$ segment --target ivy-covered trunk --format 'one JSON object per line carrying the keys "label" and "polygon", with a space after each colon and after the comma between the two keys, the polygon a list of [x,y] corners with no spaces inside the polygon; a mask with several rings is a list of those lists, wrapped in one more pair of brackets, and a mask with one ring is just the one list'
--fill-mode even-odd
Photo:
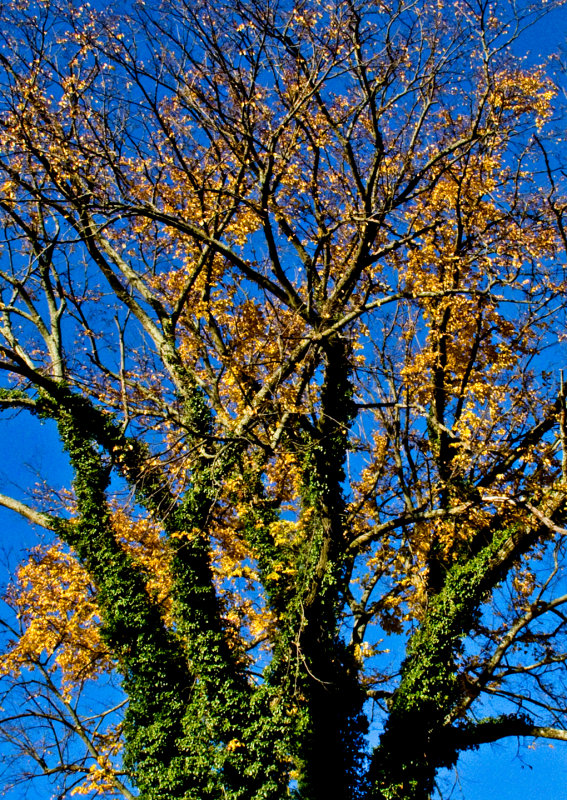
{"label": "ivy-covered trunk", "polygon": [[324,371],[320,396],[320,411],[317,422],[304,438],[303,477],[303,513],[309,533],[304,547],[301,582],[302,592],[297,599],[299,615],[296,658],[302,671],[302,691],[305,695],[305,721],[299,744],[299,755],[303,765],[299,787],[301,797],[317,800],[328,798],[330,789],[337,800],[352,800],[360,795],[367,722],[362,712],[364,697],[358,682],[357,666],[352,653],[339,634],[340,617],[350,576],[350,564],[345,555],[348,533],[345,528],[344,473],[349,429],[353,415],[350,355],[344,341],[337,337],[328,343],[324,352]]}
{"label": "ivy-covered trunk", "polygon": [[[430,598],[422,621],[409,641],[398,687],[391,698],[386,726],[370,765],[368,800],[428,800],[434,789],[435,775],[440,768],[454,766],[461,751],[467,748],[466,727],[459,727],[454,710],[474,687],[459,680],[457,661],[462,651],[462,640],[474,625],[483,602],[513,561],[527,548],[534,534],[531,530],[505,526],[480,532],[467,546],[466,557],[458,559],[447,569],[439,592]],[[498,725],[506,718],[495,718],[492,723]]]}
{"label": "ivy-covered trunk", "polygon": [[[221,610],[213,582],[207,526],[214,503],[216,482],[233,469],[234,447],[212,467],[204,462],[195,471],[196,479],[180,503],[173,500],[165,486],[153,483],[151,471],[144,475],[140,468],[136,444],[126,440],[111,418],[97,418],[93,409],[59,386],[56,402],[43,397],[42,415],[55,417],[75,474],[74,486],[79,517],[76,523],[61,527],[60,536],[76,553],[93,578],[101,613],[103,637],[117,664],[128,700],[124,729],[126,743],[125,766],[134,778],[142,800],[216,800],[221,797],[233,800],[279,800],[287,790],[289,769],[283,757],[277,757],[280,730],[269,722],[270,712],[261,695],[253,702],[253,688],[244,674],[241,653],[230,650],[223,630]],[[109,466],[99,449],[99,442],[124,457],[117,464],[136,492],[140,502],[164,519],[164,528],[170,539],[176,630],[169,630],[146,586],[146,576],[117,541],[106,496],[110,473]],[[194,429],[207,424],[208,410],[196,400],[190,422]]]}

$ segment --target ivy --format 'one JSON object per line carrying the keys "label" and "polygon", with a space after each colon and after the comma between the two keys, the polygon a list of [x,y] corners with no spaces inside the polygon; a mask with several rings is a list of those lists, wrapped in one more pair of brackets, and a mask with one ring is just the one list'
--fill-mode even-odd
{"label": "ivy", "polygon": [[[160,484],[157,470],[144,475],[139,468],[147,456],[143,445],[122,435],[112,418],[97,411],[91,404],[60,387],[57,399],[44,394],[38,403],[40,415],[54,417],[75,473],[74,483],[79,519],[59,532],[93,577],[103,620],[102,637],[116,658],[129,701],[124,730],[126,742],[125,764],[145,800],[164,800],[168,798],[216,798],[274,800],[280,797],[288,779],[284,756],[274,758],[283,727],[272,723],[265,692],[256,692],[256,700],[235,655],[227,648],[211,572],[206,523],[216,497],[214,486],[234,465],[237,447],[225,447],[224,458],[203,464],[181,502],[174,502]],[[159,611],[146,590],[146,577],[115,539],[106,497],[113,462],[133,484],[138,498],[149,510],[162,515],[166,534],[185,532],[190,535],[171,537],[175,630],[166,630]],[[202,402],[191,405],[192,423],[205,431],[209,413]],[[104,457],[94,439],[109,449],[112,458]],[[169,511],[164,514],[164,498],[170,502]],[[205,419],[194,419],[197,412]],[[259,728],[263,733],[259,747]]]}
{"label": "ivy", "polygon": [[491,542],[473,557],[457,561],[447,572],[442,590],[430,599],[424,619],[410,640],[402,667],[401,682],[391,701],[388,724],[373,758],[372,773],[373,785],[369,797],[390,800],[425,800],[432,790],[435,771],[440,766],[451,767],[456,761],[459,749],[448,741],[443,732],[447,716],[461,697],[462,688],[457,678],[456,659],[462,648],[462,638],[474,624],[481,604],[495,584],[494,568],[495,558],[503,544],[515,535],[516,529],[512,527],[495,532]]}

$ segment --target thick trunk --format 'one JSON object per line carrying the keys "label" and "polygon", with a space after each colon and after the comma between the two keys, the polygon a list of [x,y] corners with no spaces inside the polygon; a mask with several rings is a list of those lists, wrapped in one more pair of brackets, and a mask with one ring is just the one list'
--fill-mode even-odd
{"label": "thick trunk", "polygon": [[364,696],[358,684],[355,660],[339,636],[339,619],[344,599],[344,590],[349,578],[349,567],[344,558],[346,536],[344,528],[345,503],[343,494],[344,470],[352,411],[349,356],[343,341],[338,339],[327,346],[324,380],[321,392],[321,409],[318,426],[309,442],[309,450],[304,463],[304,506],[310,525],[309,550],[306,555],[304,590],[301,599],[301,633],[298,639],[298,655],[304,671],[302,689],[305,694],[308,715],[299,753],[303,766],[300,787],[301,796],[313,800],[328,800],[330,794],[337,800],[353,800],[359,796],[363,766],[364,738],[367,726],[366,718],[362,711]]}
{"label": "thick trunk", "polygon": [[302,638],[302,646],[308,673],[305,683],[309,713],[309,725],[302,742],[301,755],[304,761],[303,776],[301,784],[302,796],[311,800],[328,800],[331,791],[335,800],[353,800],[361,796],[360,780],[363,770],[364,737],[367,726],[366,718],[362,711],[364,697],[349,667],[349,654],[340,642],[324,642],[307,630]]}

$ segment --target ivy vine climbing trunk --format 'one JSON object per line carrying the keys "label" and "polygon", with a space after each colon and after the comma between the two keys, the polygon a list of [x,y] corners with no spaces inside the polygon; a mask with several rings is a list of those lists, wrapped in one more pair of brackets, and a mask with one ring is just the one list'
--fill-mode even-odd
{"label": "ivy vine climbing trunk", "polygon": [[467,748],[467,725],[454,727],[455,711],[465,698],[479,694],[474,683],[466,683],[459,675],[458,660],[463,650],[463,640],[479,620],[479,610],[483,602],[509,568],[532,543],[536,532],[522,527],[498,527],[498,520],[492,520],[489,530],[480,530],[469,544],[466,557],[458,559],[445,573],[442,586],[430,599],[422,621],[409,641],[398,687],[392,696],[388,721],[379,745],[374,752],[369,772],[369,800],[427,800],[433,795],[436,774],[440,768],[454,766],[460,750]]}
{"label": "ivy vine climbing trunk", "polygon": [[184,797],[190,783],[185,769],[182,748],[183,730],[182,721],[191,691],[191,679],[172,633],[166,630],[156,607],[149,602],[143,576],[115,539],[106,498],[109,481],[109,472],[91,438],[82,434],[76,418],[60,409],[57,416],[62,441],[69,454],[76,476],[74,484],[79,515],[77,523],[64,529],[63,538],[75,551],[91,575],[97,590],[103,621],[102,635],[117,660],[129,701],[125,725],[127,768],[139,775],[139,789],[147,798]]}
{"label": "ivy vine climbing trunk", "polygon": [[302,511],[307,532],[300,578],[301,591],[296,601],[299,614],[296,644],[302,677],[302,690],[306,698],[306,719],[300,747],[300,758],[305,762],[299,791],[311,800],[324,800],[332,785],[334,797],[344,800],[359,797],[367,722],[362,710],[364,696],[358,682],[358,668],[351,649],[340,639],[339,623],[353,566],[344,552],[348,536],[344,495],[345,469],[350,425],[354,416],[353,391],[351,380],[352,360],[348,344],[338,336],[325,344],[318,418],[303,435],[302,492]]}
{"label": "ivy vine climbing trunk", "polygon": [[[281,797],[286,781],[286,766],[277,756],[276,726],[270,725],[270,710],[261,697],[253,704],[251,687],[244,674],[242,655],[228,648],[212,576],[207,528],[216,500],[216,485],[234,468],[235,447],[228,448],[220,460],[204,462],[195,473],[197,477],[181,503],[177,502],[158,478],[145,470],[138,443],[125,438],[112,418],[100,416],[95,408],[57,383],[45,382],[40,414],[54,417],[74,471],[78,518],[76,524],[60,525],[61,538],[72,547],[94,581],[102,618],[102,635],[117,663],[129,701],[124,730],[126,744],[125,765],[135,776],[143,800],[174,798],[201,800],[222,796],[244,800]],[[112,460],[129,481],[140,502],[163,518],[164,529],[170,537],[172,584],[175,590],[176,632],[167,629],[162,613],[147,589],[147,577],[117,540],[107,499]],[[188,426],[202,435],[210,420],[210,413],[195,389]],[[210,750],[218,741],[237,745],[218,749],[216,758]],[[112,459],[104,456],[103,444],[112,454]]]}

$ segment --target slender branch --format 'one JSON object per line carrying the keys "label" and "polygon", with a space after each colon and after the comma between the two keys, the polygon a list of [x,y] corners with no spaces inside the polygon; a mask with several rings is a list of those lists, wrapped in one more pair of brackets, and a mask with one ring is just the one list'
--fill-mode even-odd
{"label": "slender branch", "polygon": [[54,531],[61,528],[66,522],[66,520],[36,510],[22,502],[0,493],[0,505],[17,513],[24,517],[30,522],[43,528]]}

